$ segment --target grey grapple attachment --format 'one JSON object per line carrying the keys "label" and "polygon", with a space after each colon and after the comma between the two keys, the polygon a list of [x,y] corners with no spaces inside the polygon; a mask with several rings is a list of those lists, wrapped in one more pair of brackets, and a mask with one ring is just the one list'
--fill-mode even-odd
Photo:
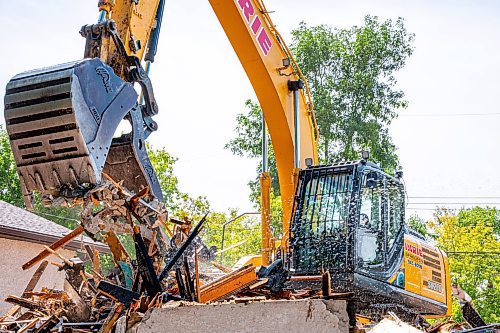
{"label": "grey grapple attachment", "polygon": [[[156,176],[153,171],[144,146],[144,131],[143,118],[137,104],[137,94],[132,84],[124,81],[113,73],[111,68],[96,58],[30,71],[16,75],[7,85],[5,100],[5,114],[6,126],[15,159],[27,208],[32,207],[32,192],[37,191],[57,197],[100,182],[103,170],[116,180],[124,180],[126,185],[130,190],[137,191],[142,187],[149,186],[158,199],[162,200]],[[119,124],[126,116],[132,124],[133,132],[118,139],[112,139]]]}

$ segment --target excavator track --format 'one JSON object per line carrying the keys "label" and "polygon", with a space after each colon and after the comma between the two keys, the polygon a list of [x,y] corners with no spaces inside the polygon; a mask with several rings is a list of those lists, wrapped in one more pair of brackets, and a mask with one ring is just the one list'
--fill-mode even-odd
{"label": "excavator track", "polygon": [[54,196],[58,196],[62,188],[74,189],[83,186],[100,182],[113,135],[119,123],[124,117],[137,103],[137,94],[131,84],[124,81],[113,73],[111,68],[97,58],[83,60],[26,72],[17,75],[11,79],[6,88],[5,102],[5,120],[27,208],[32,207],[32,193],[36,191]]}

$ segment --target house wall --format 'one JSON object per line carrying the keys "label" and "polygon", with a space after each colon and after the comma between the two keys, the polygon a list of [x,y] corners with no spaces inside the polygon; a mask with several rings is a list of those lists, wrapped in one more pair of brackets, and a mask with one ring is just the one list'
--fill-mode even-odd
{"label": "house wall", "polygon": [[[44,249],[43,245],[24,241],[15,240],[0,238],[0,317],[13,305],[3,301],[9,295],[21,296],[32,275],[36,271],[38,264],[26,271],[22,270],[21,266],[35,256]],[[59,258],[52,256],[47,259],[49,263],[35,290],[39,290],[43,287],[53,288],[62,290],[65,272],[59,272],[55,266],[50,264],[51,261],[62,262]],[[57,250],[62,255],[68,259],[74,256],[75,251],[65,250]]]}

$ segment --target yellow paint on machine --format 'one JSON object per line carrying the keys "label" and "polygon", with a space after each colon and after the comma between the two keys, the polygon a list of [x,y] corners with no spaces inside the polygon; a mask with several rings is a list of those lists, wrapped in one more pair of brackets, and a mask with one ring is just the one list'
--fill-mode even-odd
{"label": "yellow paint on machine", "polygon": [[450,284],[450,278],[448,260],[445,254],[436,248],[427,244],[415,237],[406,234],[404,241],[404,260],[405,282],[405,290],[444,304],[448,305],[448,312],[450,312],[451,306],[451,292],[448,287]]}
{"label": "yellow paint on machine", "polygon": [[[293,94],[288,89],[288,81],[301,79],[305,83],[306,89],[300,90],[299,104],[300,108],[300,167],[305,169],[305,158],[311,158],[317,165],[317,145],[318,133],[306,80],[299,71],[294,72],[294,59],[274,27],[262,1],[256,0],[209,0],[255,91],[264,115],[275,151],[283,208],[283,247],[286,249],[295,188],[294,179],[294,136],[295,126],[294,119]],[[292,63],[287,66],[283,64],[288,60]]]}

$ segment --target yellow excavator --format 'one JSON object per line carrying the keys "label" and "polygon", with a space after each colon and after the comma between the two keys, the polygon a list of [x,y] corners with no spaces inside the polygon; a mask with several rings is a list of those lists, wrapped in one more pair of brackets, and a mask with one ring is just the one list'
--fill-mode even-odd
{"label": "yellow excavator", "polygon": [[[451,294],[450,271],[446,255],[404,224],[405,192],[400,173],[394,176],[385,173],[365,154],[357,161],[323,165],[318,164],[317,144],[319,135],[314,116],[313,104],[305,77],[271,20],[262,0],[209,0],[257,95],[275,151],[283,209],[283,237],[277,258],[271,262],[274,245],[271,241],[269,192],[270,182],[265,153],[261,177],[262,197],[262,251],[259,264],[265,266],[282,265],[293,278],[290,285],[300,287],[314,287],[314,282],[299,278],[330,271],[333,291],[352,292],[358,309],[366,313],[391,310],[398,312],[430,316],[449,316],[451,312]],[[155,55],[164,7],[164,0],[99,0],[100,17],[98,23],[84,26],[80,32],[86,39],[84,59],[78,61],[18,74],[7,84],[5,100],[5,119],[27,207],[31,207],[35,190],[50,198],[78,196],[100,183],[104,173],[117,180],[123,180],[123,186],[136,194],[146,186],[159,201],[163,199],[156,175],[147,156],[145,140],[158,127],[153,118],[159,111],[148,72]],[[132,132],[113,139],[117,126],[125,118],[132,124]],[[133,87],[138,82],[142,92],[140,99]]]}

